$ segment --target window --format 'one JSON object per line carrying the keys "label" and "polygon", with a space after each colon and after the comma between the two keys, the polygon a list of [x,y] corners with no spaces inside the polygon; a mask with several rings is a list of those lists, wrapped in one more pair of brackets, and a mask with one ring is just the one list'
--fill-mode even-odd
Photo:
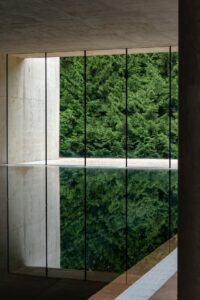
{"label": "window", "polygon": [[1,59],[5,87],[2,97],[2,111],[7,113],[4,121],[4,134],[1,138],[7,139],[7,149],[1,149],[2,164],[8,163],[8,174],[6,182],[8,186],[9,246],[9,267],[11,272],[48,276],[109,281],[128,270],[150,253],[165,243],[173,249],[177,231],[177,165],[178,151],[177,147],[178,135],[177,129],[178,115],[178,54],[170,48],[160,53],[136,53],[132,50],[117,50],[109,55],[104,51],[93,53],[86,51],[74,54],[59,54],[55,58],[53,54],[14,56],[8,55]]}

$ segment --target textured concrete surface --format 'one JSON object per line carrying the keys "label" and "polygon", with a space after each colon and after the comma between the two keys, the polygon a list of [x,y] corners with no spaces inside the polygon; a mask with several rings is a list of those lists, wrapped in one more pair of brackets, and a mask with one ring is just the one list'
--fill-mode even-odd
{"label": "textured concrete surface", "polygon": [[[24,162],[32,160],[41,160],[45,159],[45,62],[44,58],[27,58],[25,59],[9,56],[8,65],[8,163]],[[59,157],[59,118],[60,90],[60,73],[59,58],[48,58],[47,65],[47,98],[48,126],[47,130],[48,152],[49,159],[55,159]],[[0,97],[1,102],[0,111],[0,116],[2,115],[0,123],[0,127],[2,134],[0,137],[0,141],[2,140],[0,151],[0,161],[5,163],[6,127],[6,97]],[[6,73],[6,69],[2,66],[0,74],[0,80]],[[5,56],[0,56],[2,64],[5,64]],[[6,82],[2,80],[1,85]],[[5,83],[3,88],[6,88]]]}
{"label": "textured concrete surface", "polygon": [[191,299],[196,300],[200,299],[200,261],[199,257],[200,249],[200,33],[200,24],[199,20],[200,4],[200,0],[185,0],[180,2],[180,83],[179,136],[179,227],[179,265],[178,288],[178,299],[183,300]]}
{"label": "textured concrete surface", "polygon": [[177,46],[178,30],[178,0],[172,0],[164,1],[162,0],[126,0],[122,1],[118,0],[98,0],[94,1],[88,0],[58,0],[54,1],[50,0],[34,0],[30,1],[24,0],[8,0],[0,2],[0,52],[24,53],[62,51],[105,49],[155,47],[172,45]]}

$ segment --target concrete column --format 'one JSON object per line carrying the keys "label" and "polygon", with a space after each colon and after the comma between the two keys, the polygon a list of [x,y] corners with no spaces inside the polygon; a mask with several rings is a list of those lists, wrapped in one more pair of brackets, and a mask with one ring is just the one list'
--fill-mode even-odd
{"label": "concrete column", "polygon": [[[44,57],[36,58],[25,58],[13,56],[9,56],[8,67],[8,156],[10,164],[39,161],[44,161],[45,155],[45,62]],[[9,250],[10,270],[15,271],[25,268],[30,267],[34,269],[36,274],[43,274],[46,261],[46,253],[45,178],[45,168],[39,167],[10,167],[8,169],[9,231]],[[59,128],[60,84],[60,69],[59,58],[48,58],[47,65],[47,102],[48,126],[47,130],[48,138],[48,159],[58,159],[59,155]],[[60,211],[59,168],[48,169],[48,262],[50,267],[55,268],[60,268]],[[0,171],[0,258],[0,271],[7,271],[7,193],[7,169],[1,166]],[[6,93],[6,55],[0,55],[0,163],[5,164],[7,157],[7,150],[6,146],[7,142]]]}
{"label": "concrete column", "polygon": [[[9,55],[8,60],[8,162],[12,164],[17,163],[40,161],[44,162],[45,156],[45,57],[33,58],[26,58]],[[47,146],[47,155],[49,160],[55,160],[59,158],[59,133],[60,89],[60,59],[55,57],[48,57],[47,60]],[[1,53],[0,58],[0,164],[5,164],[7,161],[7,116],[6,111],[7,107],[6,98],[6,55]]]}
{"label": "concrete column", "polygon": [[20,58],[12,56],[9,56],[9,66],[8,70],[9,74],[8,89],[9,93],[8,102],[9,115],[8,122],[8,159],[9,163],[18,163],[31,161],[44,160],[45,156],[45,80],[44,71],[45,69],[44,58]]}
{"label": "concrete column", "polygon": [[179,271],[178,278],[178,299],[183,300],[191,299],[196,300],[200,300],[200,0],[184,0],[179,2],[180,24],[180,38],[179,42],[180,60],[180,103],[179,144],[179,252],[178,267]]}
{"label": "concrete column", "polygon": [[47,119],[47,156],[48,160],[54,160],[59,158],[59,148],[60,126],[60,58],[48,57],[47,62],[47,110],[48,114]]}
{"label": "concrete column", "polygon": [[[8,81],[8,160],[10,164],[17,163],[40,161],[44,162],[45,158],[45,61],[44,57],[40,58],[24,58],[12,56],[9,56],[9,65],[8,72],[9,76]],[[48,159],[58,159],[59,155],[59,115],[60,93],[60,77],[59,58],[48,58],[47,65],[47,88],[48,128],[47,132],[48,150]]]}

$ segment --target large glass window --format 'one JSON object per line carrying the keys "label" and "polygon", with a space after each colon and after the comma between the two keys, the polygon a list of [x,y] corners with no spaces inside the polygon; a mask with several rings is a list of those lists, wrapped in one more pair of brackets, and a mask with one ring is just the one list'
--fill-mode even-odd
{"label": "large glass window", "polygon": [[[0,57],[1,69],[0,78],[3,83],[0,87],[1,114],[0,127],[5,129],[0,137],[8,147],[0,148],[0,160],[5,165],[8,161],[8,171],[4,185],[7,191],[8,227],[8,267],[10,272],[56,277],[93,280],[109,281],[129,270],[129,275],[122,278],[133,280],[136,263],[138,268],[144,266],[144,259],[151,256],[157,249],[166,254],[176,246],[177,222],[178,98],[178,55],[170,48],[160,53],[134,53],[129,49],[114,51],[109,54],[102,50],[97,53],[84,51],[77,54],[70,53],[10,56]],[[151,264],[158,260],[149,258]]]}

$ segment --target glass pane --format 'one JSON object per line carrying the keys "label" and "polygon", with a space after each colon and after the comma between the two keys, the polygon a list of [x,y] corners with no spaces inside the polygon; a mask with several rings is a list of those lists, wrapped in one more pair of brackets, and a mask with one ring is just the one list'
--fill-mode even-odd
{"label": "glass pane", "polygon": [[8,70],[9,74],[8,91],[9,96],[8,105],[9,112],[8,113],[8,130],[9,142],[8,147],[9,163],[35,163],[44,164],[45,156],[45,62],[44,55],[24,55],[24,57],[13,56],[9,56],[9,65]]}
{"label": "glass pane", "polygon": [[84,130],[84,57],[61,57],[60,60],[60,148],[59,152],[62,159],[59,161],[63,164],[70,165],[84,165]]}
{"label": "glass pane", "polygon": [[172,241],[171,245],[171,249],[172,249],[176,246],[177,242],[177,235],[176,237],[178,230],[178,171],[176,170],[172,170],[171,173],[171,237],[174,237],[174,241]]}
{"label": "glass pane", "polygon": [[110,281],[125,271],[125,171],[117,169],[88,169],[87,172],[87,279],[99,281]]}
{"label": "glass pane", "polygon": [[[95,166],[103,165],[118,166],[125,166],[125,160],[120,158],[125,158],[125,55],[116,55],[106,56],[101,56],[95,56],[87,57],[87,158],[87,164]],[[106,158],[116,158],[111,160],[105,159]],[[98,159],[96,158],[105,158],[103,159]]]}
{"label": "glass pane", "polygon": [[45,276],[46,260],[46,229],[45,206],[45,168],[41,167],[27,167],[24,166],[20,167],[9,167],[8,172],[9,179],[8,184],[9,214],[9,250],[10,272],[13,273]]}
{"label": "glass pane", "polygon": [[[131,159],[137,158],[150,159],[168,159],[169,145],[169,91],[169,53],[152,53],[150,54],[134,54],[128,55],[128,68],[129,72],[128,87],[128,150],[129,164],[130,166],[135,162]],[[168,168],[168,161],[162,161]],[[146,161],[146,165],[148,166],[148,161]]]}
{"label": "glass pane", "polygon": [[171,200],[170,198],[171,204],[171,236],[172,238],[170,242],[170,250],[173,250],[177,245],[177,238],[178,216],[178,169],[177,171],[178,165],[178,110],[178,54],[179,53],[175,52],[171,54],[171,67],[172,71],[171,76],[171,118],[171,157],[172,159],[171,164],[172,168],[171,173]]}
{"label": "glass pane", "polygon": [[72,169],[57,167],[49,167],[48,170],[48,268],[49,266],[48,275],[51,277],[64,277],[78,279],[84,279],[85,271],[84,272],[85,264],[85,241],[84,226],[85,222],[84,215],[84,169]]}
{"label": "glass pane", "polygon": [[[168,196],[169,190],[168,177],[169,179],[168,170],[129,170],[128,172],[128,260],[129,276],[143,275],[149,269],[153,267],[152,262],[155,264],[163,257],[163,253],[167,256],[169,249],[169,245],[166,244],[157,255],[152,255],[152,252],[167,241],[169,240],[169,200]],[[144,261],[141,260],[148,256],[150,253],[151,256]],[[140,263],[135,268],[135,266],[139,261]]]}

